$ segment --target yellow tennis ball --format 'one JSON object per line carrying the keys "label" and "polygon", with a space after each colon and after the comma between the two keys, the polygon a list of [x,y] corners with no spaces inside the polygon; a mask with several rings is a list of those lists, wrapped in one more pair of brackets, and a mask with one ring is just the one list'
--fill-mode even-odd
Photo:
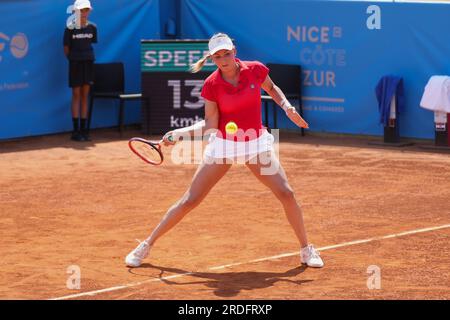
{"label": "yellow tennis ball", "polygon": [[225,127],[226,133],[231,134],[233,134],[237,132],[238,128],[237,124],[235,122],[231,121],[227,123]]}

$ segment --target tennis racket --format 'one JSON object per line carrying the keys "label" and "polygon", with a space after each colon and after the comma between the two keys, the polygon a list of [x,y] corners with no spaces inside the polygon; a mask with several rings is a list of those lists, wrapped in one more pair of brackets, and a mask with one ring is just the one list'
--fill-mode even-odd
{"label": "tennis racket", "polygon": [[[148,140],[138,137],[134,137],[129,140],[128,144],[130,149],[140,158],[144,161],[149,164],[156,165],[160,165],[164,159],[163,154],[161,151],[161,144],[163,143],[163,139],[156,141],[152,141]],[[173,142],[173,137],[169,135],[168,140]]]}

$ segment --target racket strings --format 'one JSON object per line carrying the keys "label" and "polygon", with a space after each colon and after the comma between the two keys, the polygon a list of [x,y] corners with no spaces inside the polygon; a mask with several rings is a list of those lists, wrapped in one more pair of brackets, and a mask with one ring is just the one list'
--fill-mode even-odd
{"label": "racket strings", "polygon": [[160,163],[162,159],[162,157],[157,148],[150,145],[146,143],[138,141],[132,141],[132,145],[135,150],[144,158],[148,161],[152,163]]}

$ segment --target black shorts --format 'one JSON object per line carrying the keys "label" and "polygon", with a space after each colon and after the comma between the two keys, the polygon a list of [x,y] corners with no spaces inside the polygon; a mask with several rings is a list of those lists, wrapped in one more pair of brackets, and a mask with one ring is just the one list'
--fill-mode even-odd
{"label": "black shorts", "polygon": [[94,80],[94,61],[81,61],[69,60],[69,87],[78,87],[84,85],[92,85]]}

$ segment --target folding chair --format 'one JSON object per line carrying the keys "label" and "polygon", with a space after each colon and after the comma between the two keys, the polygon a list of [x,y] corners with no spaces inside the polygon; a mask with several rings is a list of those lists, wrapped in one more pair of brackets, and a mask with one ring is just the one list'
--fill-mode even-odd
{"label": "folding chair", "polygon": [[[303,112],[301,96],[301,65],[283,64],[267,63],[267,66],[270,70],[269,75],[273,81],[284,93],[287,99],[290,100],[294,99],[298,101],[299,110],[298,111],[301,116],[303,116]],[[261,98],[264,104],[265,110],[265,124],[267,128],[269,124],[268,115],[268,103],[272,101],[273,113],[273,127],[277,129],[277,106],[269,95],[262,95]],[[304,136],[304,128],[301,128],[301,135]]]}
{"label": "folding chair", "polygon": [[148,104],[149,102],[147,97],[143,97],[142,93],[125,93],[124,65],[120,62],[116,62],[112,63],[98,63],[94,64],[94,83],[91,88],[90,95],[87,130],[90,130],[91,121],[95,99],[116,99],[120,101],[118,123],[119,132],[122,133],[123,129],[124,115],[124,107],[125,101],[136,100],[143,100]]}

